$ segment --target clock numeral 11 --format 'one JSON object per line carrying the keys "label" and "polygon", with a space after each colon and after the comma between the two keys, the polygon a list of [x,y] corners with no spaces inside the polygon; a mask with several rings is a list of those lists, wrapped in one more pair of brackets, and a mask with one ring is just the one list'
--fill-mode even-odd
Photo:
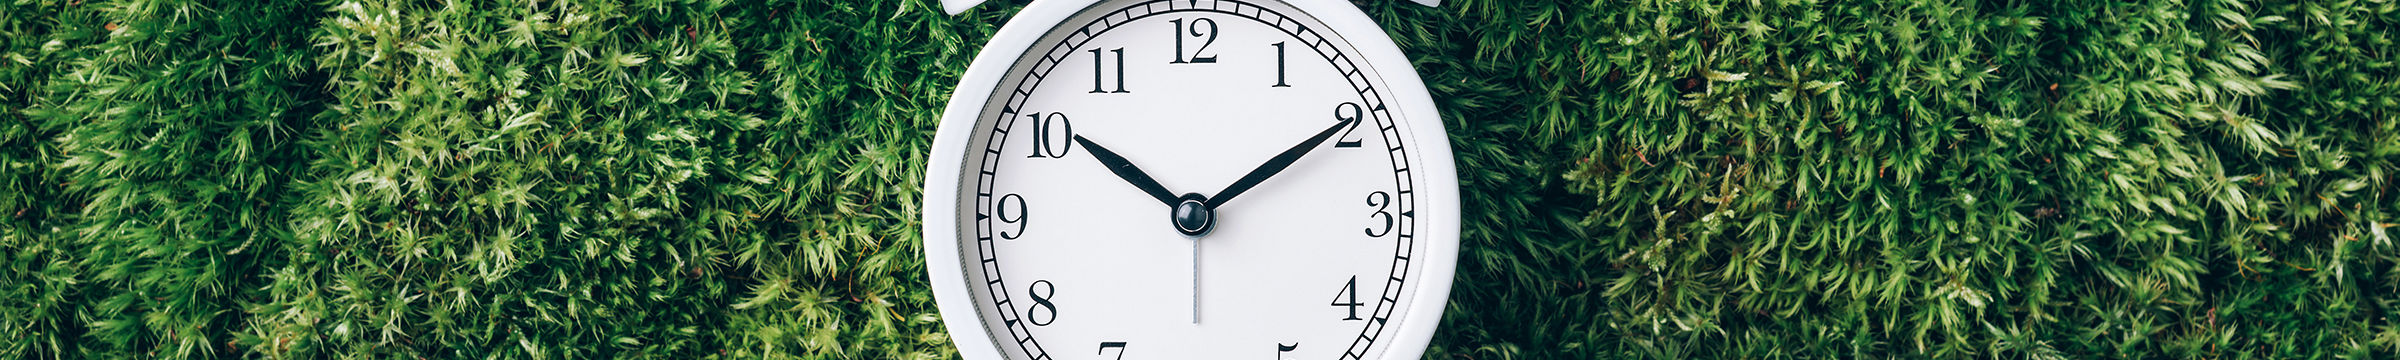
{"label": "clock numeral 11", "polygon": [[1093,53],[1094,63],[1094,89],[1089,93],[1130,93],[1125,89],[1124,78],[1124,48],[1119,48],[1109,50],[1116,55],[1116,89],[1112,91],[1105,91],[1103,80],[1104,59],[1102,55],[1102,49],[1095,48],[1087,51]]}

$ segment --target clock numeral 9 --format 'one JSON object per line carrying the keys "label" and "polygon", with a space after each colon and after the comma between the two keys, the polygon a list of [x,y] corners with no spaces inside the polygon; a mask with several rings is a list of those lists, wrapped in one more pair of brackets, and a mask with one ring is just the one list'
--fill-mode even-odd
{"label": "clock numeral 9", "polygon": [[[1001,197],[995,205],[994,214],[1002,223],[1015,225],[1015,231],[1002,230],[998,233],[1003,240],[1014,240],[1023,234],[1029,219],[1026,202],[1020,195],[1011,193]],[[1011,216],[1012,203],[1015,216]]]}
{"label": "clock numeral 9", "polygon": [[1106,91],[1103,87],[1103,66],[1104,60],[1101,53],[1101,49],[1095,48],[1087,51],[1093,53],[1094,63],[1094,89],[1089,93],[1129,93],[1125,88],[1124,51],[1123,47],[1109,50],[1116,55],[1116,91]]}
{"label": "clock numeral 9", "polygon": [[1046,116],[1042,113],[1035,113],[1028,115],[1033,121],[1033,141],[1032,152],[1029,158],[1059,158],[1070,154],[1075,134],[1072,129],[1071,121],[1061,113],[1051,112]]}
{"label": "clock numeral 9", "polygon": [[1346,102],[1336,106],[1335,113],[1337,121],[1346,121],[1357,120],[1350,123],[1339,137],[1335,145],[1336,148],[1357,148],[1362,147],[1362,140],[1353,140],[1351,133],[1355,131],[1361,123],[1368,122],[1365,112],[1359,104]]}
{"label": "clock numeral 9", "polygon": [[[1057,314],[1056,305],[1049,300],[1055,293],[1055,285],[1047,280],[1037,280],[1028,286],[1028,294],[1035,303],[1027,308],[1025,320],[1036,326],[1047,326],[1054,322]],[[1047,315],[1038,317],[1036,315],[1047,313]]]}
{"label": "clock numeral 9", "polygon": [[1370,218],[1378,218],[1382,220],[1382,230],[1380,234],[1373,226],[1363,230],[1366,235],[1379,238],[1390,234],[1395,224],[1396,220],[1388,210],[1391,204],[1390,194],[1382,191],[1374,191],[1366,199],[1367,205],[1377,207],[1376,213],[1370,214]]}
{"label": "clock numeral 9", "polygon": [[[1218,59],[1214,56],[1199,56],[1218,36],[1218,24],[1210,18],[1193,18],[1190,27],[1186,27],[1183,19],[1175,19],[1170,21],[1173,25],[1173,34],[1175,45],[1175,58],[1169,64],[1206,63],[1216,63]],[[1185,32],[1188,28],[1189,37],[1198,37],[1206,35],[1207,39],[1187,55],[1184,51]],[[1201,25],[1206,25],[1207,31],[1201,31]]]}
{"label": "clock numeral 9", "polygon": [[1347,307],[1348,314],[1343,320],[1363,320],[1357,316],[1357,309],[1365,304],[1358,300],[1358,295],[1356,291],[1356,276],[1352,276],[1341,291],[1337,293],[1337,298],[1329,305],[1337,307]]}

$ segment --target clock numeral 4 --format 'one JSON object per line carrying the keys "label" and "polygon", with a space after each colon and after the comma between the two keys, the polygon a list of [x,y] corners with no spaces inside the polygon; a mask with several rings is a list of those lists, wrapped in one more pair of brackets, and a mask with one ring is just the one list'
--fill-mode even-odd
{"label": "clock numeral 4", "polygon": [[[1025,320],[1036,326],[1047,326],[1054,322],[1058,314],[1055,304],[1050,301],[1055,294],[1055,286],[1049,280],[1037,280],[1028,286],[1027,292],[1029,296],[1035,303],[1027,308]],[[1039,317],[1035,315],[1046,313],[1048,315]]]}
{"label": "clock numeral 4", "polygon": [[1127,344],[1126,342],[1101,342],[1095,355],[1105,355],[1111,349],[1117,350],[1118,354],[1113,359],[1118,360],[1122,360]]}
{"label": "clock numeral 4", "polygon": [[1362,230],[1367,236],[1380,238],[1390,234],[1396,221],[1392,214],[1388,210],[1391,203],[1390,195],[1382,191],[1376,191],[1369,194],[1366,200],[1368,206],[1374,206],[1378,209],[1368,217],[1373,218],[1378,218],[1382,220],[1381,232],[1377,231],[1375,227],[1369,227]]}
{"label": "clock numeral 4", "polygon": [[[1218,59],[1214,56],[1200,56],[1199,53],[1203,52],[1218,36],[1218,25],[1214,20],[1203,17],[1193,19],[1188,29],[1185,25],[1184,19],[1176,19],[1170,20],[1174,27],[1173,32],[1175,47],[1175,57],[1169,64],[1208,63],[1216,63]],[[1187,37],[1199,37],[1206,36],[1206,40],[1188,54],[1184,52],[1184,42]],[[1201,30],[1202,25],[1206,25],[1207,31]],[[1184,34],[1188,31],[1189,35]]]}
{"label": "clock numeral 4", "polygon": [[1338,293],[1336,299],[1329,305],[1337,307],[1347,307],[1347,315],[1343,320],[1363,320],[1357,316],[1357,309],[1365,304],[1358,300],[1358,295],[1356,291],[1356,276],[1352,276],[1348,281],[1343,289]]}
{"label": "clock numeral 4", "polygon": [[1074,135],[1070,119],[1061,113],[1052,112],[1047,114],[1035,113],[1027,115],[1033,122],[1033,141],[1032,152],[1029,158],[1056,158],[1063,157],[1071,152]]}
{"label": "clock numeral 4", "polygon": [[[1335,115],[1338,121],[1358,120],[1350,123],[1339,137],[1335,144],[1335,148],[1360,148],[1363,144],[1363,140],[1354,140],[1352,133],[1363,123],[1369,122],[1366,113],[1361,106],[1356,103],[1346,102],[1336,106]],[[1376,110],[1381,110],[1383,106],[1379,105]]]}
{"label": "clock numeral 4", "polygon": [[1095,48],[1087,51],[1093,53],[1094,63],[1094,89],[1089,93],[1129,93],[1125,88],[1124,52],[1123,48],[1112,49],[1109,51],[1115,54],[1116,86],[1115,91],[1105,91],[1103,81],[1104,75],[1103,71],[1105,62],[1102,56],[1102,49]]}
{"label": "clock numeral 4", "polygon": [[[1011,193],[1003,196],[994,204],[994,216],[1004,224],[1013,224],[1015,228],[1014,232],[1004,229],[998,233],[1003,240],[1013,240],[1021,236],[1029,222],[1026,202],[1020,195]],[[1015,216],[1011,216],[1012,212]]]}
{"label": "clock numeral 4", "polygon": [[1285,52],[1286,46],[1284,42],[1278,42],[1270,45],[1275,46],[1276,52],[1276,64],[1277,66],[1276,83],[1270,87],[1291,87],[1286,81],[1286,67]]}

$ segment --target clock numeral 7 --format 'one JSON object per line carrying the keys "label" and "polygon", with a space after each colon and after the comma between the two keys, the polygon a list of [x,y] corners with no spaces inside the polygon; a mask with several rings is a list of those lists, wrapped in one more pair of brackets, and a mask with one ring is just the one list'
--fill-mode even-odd
{"label": "clock numeral 7", "polygon": [[1105,355],[1107,351],[1113,348],[1117,350],[1118,355],[1112,359],[1122,360],[1127,344],[1126,342],[1101,342],[1095,355]]}
{"label": "clock numeral 7", "polygon": [[[1216,63],[1218,59],[1214,56],[1199,56],[1218,36],[1218,25],[1214,20],[1203,17],[1193,19],[1189,28],[1185,26],[1184,19],[1176,19],[1170,20],[1174,28],[1172,32],[1175,44],[1175,58],[1169,64],[1208,63]],[[1204,35],[1208,38],[1188,54],[1184,52],[1185,33],[1188,28],[1190,37],[1198,37]],[[1201,25],[1206,25],[1207,31],[1201,31]]]}
{"label": "clock numeral 7", "polygon": [[1348,315],[1343,320],[1363,320],[1357,316],[1357,309],[1365,304],[1358,300],[1358,295],[1356,291],[1356,282],[1357,278],[1354,274],[1348,281],[1343,289],[1338,293],[1336,299],[1329,305],[1337,307],[1346,307],[1348,311]]}
{"label": "clock numeral 7", "polygon": [[1071,152],[1074,135],[1070,119],[1061,113],[1052,112],[1046,115],[1039,112],[1027,115],[1033,120],[1033,141],[1032,152],[1029,158],[1058,158],[1063,157]]}
{"label": "clock numeral 7", "polygon": [[1104,75],[1103,70],[1105,61],[1101,53],[1102,49],[1096,48],[1087,51],[1093,53],[1094,63],[1094,89],[1089,93],[1129,93],[1125,88],[1124,73],[1124,48],[1113,49],[1109,50],[1116,55],[1116,89],[1112,91],[1105,91],[1103,81]]}

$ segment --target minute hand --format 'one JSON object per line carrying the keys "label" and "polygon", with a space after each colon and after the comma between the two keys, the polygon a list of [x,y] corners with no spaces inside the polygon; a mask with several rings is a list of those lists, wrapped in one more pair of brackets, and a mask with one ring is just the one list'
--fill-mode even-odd
{"label": "minute hand", "polygon": [[1237,196],[1280,172],[1336,134],[1336,133],[1358,119],[1352,118],[1337,123],[1303,142],[1279,154],[1224,189],[1207,199],[1206,204],[1211,209],[1217,208]]}

